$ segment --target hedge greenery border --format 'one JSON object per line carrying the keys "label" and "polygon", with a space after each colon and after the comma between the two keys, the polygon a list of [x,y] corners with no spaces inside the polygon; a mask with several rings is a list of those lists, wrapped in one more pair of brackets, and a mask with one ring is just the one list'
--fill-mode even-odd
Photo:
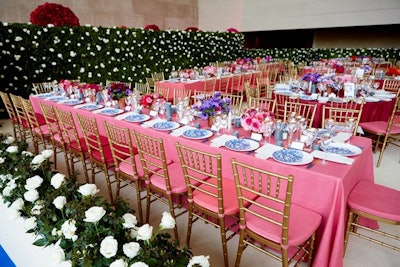
{"label": "hedge greenery border", "polygon": [[173,70],[205,66],[212,62],[234,60],[238,58],[271,56],[275,58],[293,61],[294,63],[307,62],[324,58],[332,58],[354,56],[367,56],[400,59],[400,52],[399,48],[385,49],[377,48],[345,49],[244,49],[244,35],[239,33],[215,32],[200,32],[172,30],[158,31],[146,30],[139,28],[109,28],[89,26],[71,27],[54,27],[50,25],[44,27],[31,24],[21,24],[2,22],[0,26],[0,78],[1,90],[25,96],[31,93],[32,83],[65,79],[77,79],[89,83],[103,83],[107,80],[116,80],[134,82],[145,82],[145,77],[151,77],[151,72],[162,71],[167,73]]}

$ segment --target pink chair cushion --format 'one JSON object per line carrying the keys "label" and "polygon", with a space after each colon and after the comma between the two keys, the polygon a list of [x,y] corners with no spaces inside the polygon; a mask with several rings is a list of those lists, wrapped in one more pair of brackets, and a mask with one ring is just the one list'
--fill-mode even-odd
{"label": "pink chair cushion", "polygon": [[[79,139],[80,145],[81,143],[82,152],[87,152],[88,150],[88,149],[85,142],[84,138],[83,137]],[[79,151],[79,149],[78,145],[76,141],[74,141],[70,143],[70,147],[75,150],[78,151]]]}
{"label": "pink chair cushion", "polygon": [[[171,162],[168,166],[168,171],[170,179],[171,189],[171,193],[177,194],[186,192],[187,190],[186,184],[183,173],[180,163]],[[162,177],[154,174],[150,176],[150,178],[151,184],[165,191],[166,190],[165,179]]]}
{"label": "pink chair cushion", "polygon": [[[307,240],[316,230],[320,224],[322,219],[321,215],[315,212],[297,205],[298,204],[292,203],[291,204],[289,223],[288,245],[290,246],[301,244]],[[250,213],[245,214],[247,228],[259,235],[278,243],[281,243],[282,239],[282,229],[281,227],[262,219]],[[257,202],[267,205],[274,206],[277,204],[264,198],[259,198]],[[259,208],[255,205],[251,205],[250,209],[255,211],[255,212],[267,215],[264,209]],[[270,213],[267,216],[272,217],[277,216]],[[275,217],[276,221],[277,217]]]}
{"label": "pink chair cushion", "polygon": [[49,135],[50,135],[50,133],[46,124],[42,125],[40,125],[40,126],[33,129],[34,132],[38,134]]}
{"label": "pink chair cushion", "polygon": [[[119,171],[127,174],[131,176],[135,176],[133,174],[132,164],[125,162],[121,162],[119,166]],[[144,173],[140,158],[138,154],[135,155],[135,160],[137,171],[137,173],[139,177],[143,177],[144,175]],[[159,168],[151,168],[154,166],[150,166],[148,167],[155,171],[159,170]],[[129,160],[130,160],[130,158],[126,159]]]}
{"label": "pink chair cushion", "polygon": [[[228,179],[224,178],[222,179],[223,193],[223,199],[224,209],[225,215],[230,215],[238,213],[239,209],[238,199],[235,186],[235,181]],[[201,206],[215,213],[218,213],[218,201],[216,198],[198,191],[194,190],[193,193],[193,199],[196,204]],[[217,194],[216,188],[209,186],[203,183],[200,187],[212,193]],[[217,184],[215,179],[210,179],[207,181],[213,184]]]}
{"label": "pink chair cushion", "polygon": [[349,207],[362,211],[366,213],[381,217],[387,219],[396,221],[400,221],[400,207],[399,203],[400,197],[400,191],[370,182],[360,181],[354,188],[350,194],[347,201]]}
{"label": "pink chair cushion", "polygon": [[[360,127],[364,130],[368,130],[374,132],[385,134],[388,123],[387,121],[375,121],[371,122],[364,122],[359,124]],[[396,125],[392,125],[390,133],[393,134],[400,134],[400,127]]]}
{"label": "pink chair cushion", "polygon": [[[104,163],[110,164],[114,163],[113,154],[112,156],[111,148],[107,145],[102,147],[104,155],[104,159],[105,161]],[[98,150],[94,151],[92,151],[91,156],[96,160],[102,162],[101,155],[100,151]]]}

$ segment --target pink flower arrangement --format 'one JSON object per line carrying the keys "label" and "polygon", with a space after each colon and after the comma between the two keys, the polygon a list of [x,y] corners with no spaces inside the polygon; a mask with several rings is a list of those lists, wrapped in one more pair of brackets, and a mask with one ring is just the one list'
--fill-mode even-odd
{"label": "pink flower arrangement", "polygon": [[68,8],[56,3],[50,3],[46,2],[42,5],[39,5],[35,10],[31,12],[30,17],[30,23],[37,25],[46,26],[49,24],[56,26],[80,26],[78,17]]}
{"label": "pink flower arrangement", "polygon": [[151,107],[155,101],[165,101],[165,97],[160,94],[156,93],[151,93],[153,94],[147,94],[142,97],[140,101],[140,104],[144,107]]}
{"label": "pink flower arrangement", "polygon": [[147,30],[159,31],[160,29],[157,25],[153,24],[150,24],[146,25],[144,29]]}
{"label": "pink flower arrangement", "polygon": [[212,77],[216,75],[215,74],[217,73],[217,68],[214,66],[206,66],[203,68],[203,72],[204,76]]}
{"label": "pink flower arrangement", "polygon": [[265,131],[264,130],[262,122],[268,118],[272,120],[273,120],[274,116],[275,115],[271,112],[266,110],[261,110],[254,108],[249,108],[245,110],[244,111],[241,117],[241,124],[244,129],[254,131],[252,132],[262,133]]}

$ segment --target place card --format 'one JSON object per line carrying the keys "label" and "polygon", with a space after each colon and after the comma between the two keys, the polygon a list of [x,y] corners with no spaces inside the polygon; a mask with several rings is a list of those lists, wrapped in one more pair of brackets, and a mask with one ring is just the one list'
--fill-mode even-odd
{"label": "place card", "polygon": [[253,132],[250,137],[252,139],[257,141],[261,141],[263,136],[263,135],[259,133],[255,133]]}
{"label": "place card", "polygon": [[294,149],[303,150],[304,148],[304,143],[300,141],[293,141],[290,146],[290,147]]}
{"label": "place card", "polygon": [[154,117],[158,115],[158,112],[154,110],[151,110],[149,113],[149,115]]}
{"label": "place card", "polygon": [[348,97],[350,98],[355,97],[355,84],[353,83],[344,83],[344,97]]}

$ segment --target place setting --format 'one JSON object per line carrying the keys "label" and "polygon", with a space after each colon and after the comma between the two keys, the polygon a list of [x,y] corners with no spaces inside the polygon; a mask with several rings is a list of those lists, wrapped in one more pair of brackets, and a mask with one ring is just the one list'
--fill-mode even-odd
{"label": "place setting", "polygon": [[99,109],[92,111],[94,113],[109,116],[114,116],[126,112],[122,109],[118,109],[111,107],[105,107],[107,108]]}
{"label": "place setting", "polygon": [[134,112],[127,112],[127,113],[120,115],[116,116],[115,119],[119,120],[123,120],[128,122],[139,123],[144,122],[150,119],[150,116],[147,114],[141,114]]}

